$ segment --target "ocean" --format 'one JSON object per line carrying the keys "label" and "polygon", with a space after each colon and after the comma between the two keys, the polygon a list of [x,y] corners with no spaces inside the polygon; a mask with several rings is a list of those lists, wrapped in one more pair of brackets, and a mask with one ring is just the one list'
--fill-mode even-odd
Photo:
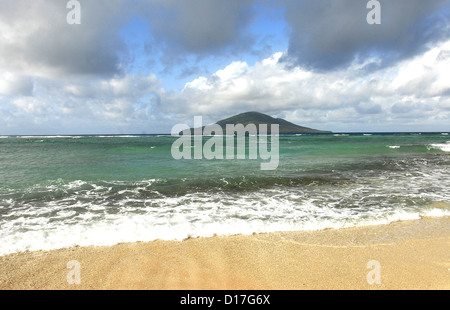
{"label": "ocean", "polygon": [[111,245],[126,242],[161,240],[181,240],[191,237],[258,233],[280,231],[317,230],[381,224],[430,216],[450,216],[450,136],[445,133],[402,133],[380,134],[351,133],[347,134],[324,134],[280,135],[279,140],[279,164],[276,170],[260,170],[261,159],[174,159],[171,154],[171,147],[177,137],[166,135],[76,136],[0,136],[0,255],[27,251],[56,249],[76,246]]}

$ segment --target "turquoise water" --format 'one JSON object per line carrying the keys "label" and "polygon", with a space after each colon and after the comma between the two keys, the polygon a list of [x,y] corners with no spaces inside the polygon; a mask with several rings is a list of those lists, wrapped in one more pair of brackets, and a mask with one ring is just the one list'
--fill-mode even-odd
{"label": "turquoise water", "polygon": [[261,171],[261,159],[174,160],[170,148],[177,137],[165,136],[44,136],[0,137],[0,255],[28,250],[51,249],[80,245],[107,245],[121,242],[148,241],[157,239],[180,240],[190,236],[205,236],[277,231],[308,230],[378,224],[427,216],[450,216],[450,136],[443,134],[424,134],[281,135],[279,139],[279,164],[277,170]]}

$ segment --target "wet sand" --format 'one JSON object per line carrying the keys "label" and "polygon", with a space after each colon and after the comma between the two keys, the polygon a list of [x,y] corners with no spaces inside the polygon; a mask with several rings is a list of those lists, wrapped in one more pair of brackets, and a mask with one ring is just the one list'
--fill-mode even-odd
{"label": "wet sand", "polygon": [[[97,289],[148,289],[152,290],[193,289],[248,289],[277,290],[328,289],[385,289],[389,290],[406,289],[450,289],[450,217],[441,217],[399,222],[383,225],[308,232],[280,232],[263,234],[227,236],[189,239],[182,241],[166,241],[140,242],[98,247],[80,247],[56,250],[18,253],[0,257],[0,289]],[[78,266],[80,283],[76,284],[76,270]],[[68,265],[69,261],[75,261],[80,265]]]}

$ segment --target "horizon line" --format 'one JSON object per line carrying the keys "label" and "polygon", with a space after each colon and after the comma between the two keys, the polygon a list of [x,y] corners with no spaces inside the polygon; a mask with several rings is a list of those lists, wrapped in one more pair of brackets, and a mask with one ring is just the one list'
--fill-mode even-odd
{"label": "horizon line", "polygon": [[[22,137],[26,136],[35,137],[66,137],[81,136],[86,137],[93,136],[97,137],[104,136],[120,136],[124,137],[129,136],[152,136],[163,135],[172,136],[171,133],[143,133],[139,134],[135,133],[126,133],[122,134],[118,133],[111,133],[107,134],[101,133],[92,133],[88,134],[0,134],[0,137]],[[308,133],[281,133],[278,135],[322,135],[345,134],[420,134],[437,134],[450,133],[450,130],[446,131],[344,131],[330,132]]]}

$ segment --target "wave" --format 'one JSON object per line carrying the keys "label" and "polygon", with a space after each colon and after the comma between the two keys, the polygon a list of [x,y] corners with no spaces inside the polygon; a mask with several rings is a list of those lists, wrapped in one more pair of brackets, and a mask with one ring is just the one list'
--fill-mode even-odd
{"label": "wave", "polygon": [[[0,255],[26,251],[48,250],[79,246],[102,246],[128,242],[163,240],[183,240],[190,237],[210,237],[216,235],[228,235],[262,233],[281,231],[311,231],[331,228],[335,229],[360,226],[387,224],[395,221],[417,219],[426,216],[450,216],[450,210],[442,208],[411,209],[407,210],[391,208],[359,212],[350,208],[335,208],[331,205],[323,206],[311,199],[303,201],[282,194],[277,198],[266,196],[260,201],[251,196],[235,197],[231,200],[220,197],[193,196],[168,199],[163,207],[156,207],[150,203],[134,208],[124,205],[112,211],[107,207],[101,208],[94,203],[79,204],[71,209],[61,209],[47,217],[45,213],[57,206],[48,206],[37,215],[31,217],[18,210],[16,214],[10,216],[11,220],[2,225],[0,234],[2,240]],[[281,194],[274,192],[275,196]]]}
{"label": "wave", "polygon": [[31,135],[33,136],[27,135],[29,136],[18,136],[18,138],[27,139],[44,139],[61,138],[72,138],[72,136],[56,135],[51,136],[39,135]]}
{"label": "wave", "polygon": [[100,138],[131,138],[142,137],[139,135],[95,135],[91,137]]}
{"label": "wave", "polygon": [[429,149],[431,148],[438,149],[445,152],[450,152],[450,141],[447,141],[447,143],[441,143],[431,144],[429,145]]}
{"label": "wave", "polygon": [[130,138],[143,137],[140,135],[25,135],[21,136],[16,136],[16,137],[24,139],[45,139],[66,138],[70,138],[74,139],[85,138],[91,137],[89,138]]}
{"label": "wave", "polygon": [[14,136],[21,139],[78,139],[83,137],[85,136],[75,135],[77,136],[67,135],[48,135],[50,136],[42,135],[27,135],[23,136]]}
{"label": "wave", "polygon": [[[450,180],[444,170],[432,171],[426,166],[421,169],[419,164],[416,171],[407,170],[421,177],[405,177],[403,170],[391,171],[376,175],[366,175],[367,179],[323,176],[285,177],[223,177],[206,180],[194,178],[172,179],[149,179],[138,181],[90,181],[78,180],[67,182],[61,179],[20,190],[10,190],[0,191],[0,255],[30,250],[48,250],[74,246],[109,245],[125,242],[164,240],[182,240],[189,237],[207,237],[215,235],[247,234],[280,231],[318,230],[390,223],[394,221],[416,219],[426,216],[450,216],[450,198],[447,190]],[[424,187],[430,188],[430,183],[434,191],[422,192]],[[411,170],[411,162],[405,162],[404,166]],[[374,165],[366,167],[371,172]]]}

